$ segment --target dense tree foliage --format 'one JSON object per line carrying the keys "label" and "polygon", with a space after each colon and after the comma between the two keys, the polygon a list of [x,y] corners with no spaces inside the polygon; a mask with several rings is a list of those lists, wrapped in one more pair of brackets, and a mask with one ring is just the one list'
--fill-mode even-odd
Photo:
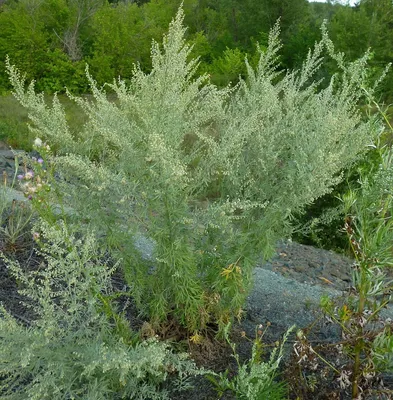
{"label": "dense tree foliage", "polygon": [[[150,48],[152,39],[158,40],[178,8],[182,0],[134,0],[128,1],[98,0],[7,0],[0,3],[0,91],[5,92],[9,89],[4,66],[4,61],[7,53],[15,64],[27,73],[27,78],[37,79],[37,89],[50,93],[64,90],[64,84],[74,92],[84,93],[87,88],[84,72],[86,63],[90,65],[90,70],[99,84],[118,76],[128,80],[131,76],[134,63],[138,63],[145,72],[150,70]],[[328,28],[336,47],[345,53],[350,60],[354,60],[370,47],[373,55],[372,70],[377,75],[393,58],[390,44],[393,38],[393,6],[391,0],[360,0],[355,7],[346,6],[334,1],[319,3],[302,0],[184,0],[188,40],[194,44],[194,54],[199,54],[201,63],[200,72],[210,71],[213,82],[221,86],[238,81],[239,76],[245,76],[243,59],[247,56],[251,63],[255,62],[258,46],[266,48],[267,34],[276,21],[280,19],[282,41],[284,45],[281,55],[281,68],[297,68],[309,49],[320,37],[320,27],[324,19],[328,20]],[[393,85],[393,75],[389,75],[383,87],[383,94],[386,99]],[[320,73],[326,77],[335,72],[333,65]]]}

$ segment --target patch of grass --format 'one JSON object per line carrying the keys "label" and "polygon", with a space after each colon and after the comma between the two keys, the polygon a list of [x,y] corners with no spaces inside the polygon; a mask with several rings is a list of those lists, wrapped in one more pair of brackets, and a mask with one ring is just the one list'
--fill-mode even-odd
{"label": "patch of grass", "polygon": [[27,150],[31,150],[31,135],[28,129],[27,123],[28,121],[28,113],[17,101],[13,96],[9,95],[5,96],[0,96],[0,141],[5,141],[10,147]]}
{"label": "patch of grass", "polygon": [[[67,121],[71,130],[76,131],[80,130],[85,123],[87,119],[86,115],[74,101],[70,99],[65,95],[58,95],[58,97],[65,110]],[[89,95],[84,95],[80,97],[84,98],[93,96]],[[48,95],[48,99],[52,98]]]}

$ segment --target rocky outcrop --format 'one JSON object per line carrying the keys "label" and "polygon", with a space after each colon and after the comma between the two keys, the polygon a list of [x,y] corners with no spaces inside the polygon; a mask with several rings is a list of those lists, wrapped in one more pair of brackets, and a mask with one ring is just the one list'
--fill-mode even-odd
{"label": "rocky outcrop", "polygon": [[16,189],[17,175],[24,172],[24,161],[27,155],[26,151],[20,150],[13,150],[8,147],[5,143],[0,141],[0,171],[1,185],[3,188],[6,183],[6,199],[10,201],[14,199],[20,201],[26,200],[24,194]]}
{"label": "rocky outcrop", "polygon": [[[15,175],[15,172],[19,173],[23,171],[24,156],[26,158],[26,152],[22,150],[12,150],[6,147],[4,143],[0,142],[0,173],[4,180],[5,175],[8,182],[12,182]],[[19,168],[16,172],[16,166]]]}

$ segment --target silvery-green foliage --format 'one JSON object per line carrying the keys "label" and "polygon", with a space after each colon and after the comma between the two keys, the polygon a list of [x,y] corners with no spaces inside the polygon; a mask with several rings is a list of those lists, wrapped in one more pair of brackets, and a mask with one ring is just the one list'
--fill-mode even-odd
{"label": "silvery-green foliage", "polygon": [[386,371],[393,372],[393,333],[391,327],[386,327],[383,331],[377,335],[372,344],[372,349],[371,353],[374,364],[376,369],[380,371]]}
{"label": "silvery-green foliage", "polygon": [[273,349],[268,360],[264,362],[260,361],[261,353],[261,344],[260,339],[256,338],[253,343],[251,359],[244,363],[240,363],[240,358],[236,350],[236,345],[230,341],[228,336],[229,324],[224,331],[225,338],[233,350],[233,355],[238,366],[237,375],[231,378],[228,377],[228,372],[217,374],[212,374],[207,378],[213,382],[219,395],[222,395],[225,391],[230,390],[235,394],[236,399],[249,400],[282,400],[287,398],[285,386],[275,380],[279,366],[283,356],[284,347],[289,335],[293,331],[294,326],[290,327],[284,335],[281,344]]}
{"label": "silvery-green foliage", "polygon": [[[238,399],[261,400],[282,399],[286,398],[285,389],[282,385],[275,382],[277,371],[283,355],[283,347],[287,339],[289,334],[293,330],[293,326],[285,334],[282,342],[279,348],[274,348],[267,362],[256,362],[256,358],[257,350],[254,342],[251,360],[247,363],[241,365],[237,375],[230,384]],[[238,357],[237,360],[239,364]]]}
{"label": "silvery-green foliage", "polygon": [[167,399],[169,394],[159,386],[175,371],[179,374],[180,383],[184,385],[188,375],[197,373],[195,366],[184,354],[175,355],[167,344],[151,339],[135,344],[128,343],[115,333],[111,323],[103,311],[101,299],[111,293],[110,278],[115,266],[110,268],[100,260],[100,249],[92,234],[86,234],[81,240],[60,220],[54,227],[44,222],[39,223],[42,247],[41,253],[46,261],[36,271],[26,271],[16,262],[4,258],[10,270],[21,286],[20,293],[26,296],[34,318],[29,326],[22,325],[2,306],[0,312],[0,394],[2,399],[34,399],[38,400],[75,399],[90,400],[123,398],[132,399]]}
{"label": "silvery-green foliage", "polygon": [[[219,89],[210,83],[208,75],[193,77],[199,61],[190,59],[190,48],[184,41],[183,13],[180,9],[160,47],[156,42],[152,47],[152,72],[146,75],[136,64],[133,77],[129,85],[120,79],[106,86],[115,94],[114,102],[88,75],[94,100],[72,97],[88,115],[87,125],[72,133],[56,97],[52,107],[46,105],[42,96],[35,95],[32,84],[24,91],[24,82],[15,68],[7,65],[17,99],[29,109],[36,134],[56,149],[56,155],[45,161],[53,164],[60,178],[52,194],[75,210],[78,217],[97,227],[111,249],[121,254],[126,277],[133,295],[141,308],[157,322],[172,314],[191,330],[198,330],[212,320],[224,325],[235,315],[239,315],[250,285],[252,271],[259,256],[269,257],[277,239],[289,233],[292,214],[326,193],[341,179],[341,171],[365,151],[372,132],[372,124],[363,122],[356,106],[367,80],[366,57],[347,65],[342,55],[336,53],[325,31],[322,39],[309,54],[300,71],[279,71],[278,53],[280,48],[278,24],[271,31],[267,52],[260,51],[259,65],[254,69],[246,62],[248,77],[233,88]],[[322,87],[313,78],[321,65],[325,52],[334,58],[343,72]],[[152,263],[141,256],[134,240],[142,234],[155,243]]]}

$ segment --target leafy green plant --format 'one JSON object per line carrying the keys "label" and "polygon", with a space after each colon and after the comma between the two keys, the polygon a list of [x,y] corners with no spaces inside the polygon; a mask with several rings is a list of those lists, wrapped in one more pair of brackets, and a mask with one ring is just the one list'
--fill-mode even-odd
{"label": "leafy green plant", "polygon": [[[310,52],[301,69],[283,74],[277,72],[279,46],[279,25],[272,30],[266,52],[261,50],[257,68],[252,68],[246,60],[247,78],[234,87],[220,89],[211,84],[207,75],[194,78],[199,61],[189,59],[191,49],[184,41],[183,13],[181,8],[164,38],[162,48],[154,41],[152,47],[152,71],[147,74],[135,65],[130,85],[121,80],[106,85],[117,97],[116,102],[109,100],[103,88],[98,88],[92,77],[88,76],[94,100],[77,98],[69,94],[87,115],[88,120],[83,128],[73,129],[68,125],[63,108],[55,95],[51,108],[41,95],[34,92],[34,82],[26,89],[18,71],[6,61],[15,96],[28,110],[33,124],[32,133],[56,150],[44,160],[56,171],[57,177],[50,192],[53,203],[59,203],[74,209],[74,219],[87,221],[99,231],[101,243],[121,259],[125,276],[139,308],[157,325],[172,317],[195,334],[201,333],[209,322],[217,323],[220,329],[235,317],[241,317],[243,305],[252,282],[252,272],[260,256],[269,257],[277,240],[290,233],[292,216],[315,199],[330,191],[341,178],[340,172],[364,152],[373,130],[372,122],[363,122],[356,105],[363,94],[361,86],[367,79],[367,55],[351,64],[346,65],[341,54],[336,54],[324,28],[322,41]],[[339,79],[333,79],[322,88],[312,78],[321,66],[325,50],[337,62],[342,72]]]}
{"label": "leafy green plant", "polygon": [[[36,238],[42,248],[38,251],[44,259],[45,265],[34,271],[27,271],[16,262],[2,257],[7,263],[9,270],[22,286],[20,292],[27,299],[26,306],[32,309],[32,320],[28,326],[21,325],[2,305],[0,311],[0,335],[2,339],[0,347],[0,394],[2,399],[84,399],[169,399],[168,392],[161,384],[178,373],[177,389],[187,387],[186,376],[200,373],[185,354],[174,354],[166,343],[160,342],[154,338],[140,342],[131,336],[127,337],[118,334],[116,321],[108,318],[106,297],[111,295],[110,277],[116,266],[107,266],[93,234],[85,234],[82,238],[60,219],[54,226],[39,220],[35,228]],[[132,332],[132,327],[128,326],[128,333]]]}
{"label": "leafy green plant", "polygon": [[[315,201],[304,210],[300,215],[296,216],[294,225],[296,225],[292,238],[298,242],[326,249],[331,250],[351,256],[351,250],[347,239],[347,235],[344,229],[342,229],[342,222],[345,217],[345,208],[341,198],[347,191],[349,186],[355,189],[360,189],[360,177],[372,176],[379,167],[381,160],[380,149],[370,144],[366,153],[359,159],[343,171],[344,179],[330,192]],[[362,111],[365,117],[375,121],[375,128],[374,130],[381,133],[380,142],[387,144],[390,140],[389,135],[385,132],[380,132],[379,123],[375,116],[375,109],[372,117],[367,106],[367,113],[362,106]]]}
{"label": "leafy green plant", "polygon": [[227,48],[220,57],[214,58],[212,62],[209,66],[209,70],[212,78],[212,82],[216,83],[220,87],[225,86],[229,84],[236,84],[242,75],[244,79],[246,75],[246,67],[244,61],[245,55],[238,49],[231,49]]}
{"label": "leafy green plant", "polygon": [[[331,322],[338,325],[342,333],[342,339],[337,347],[340,354],[346,356],[346,366],[339,371],[339,366],[327,361],[314,351],[302,333],[295,347],[300,361],[307,362],[310,352],[316,355],[336,373],[342,390],[350,389],[353,400],[362,398],[363,394],[377,392],[391,395],[393,391],[383,387],[379,381],[379,388],[375,387],[376,378],[383,372],[393,372],[393,365],[391,355],[393,351],[393,328],[391,320],[383,313],[392,300],[393,281],[385,271],[393,266],[392,240],[393,236],[393,170],[392,149],[379,143],[376,147],[380,162],[378,168],[371,173],[367,170],[359,172],[361,187],[351,188],[342,198],[346,215],[345,229],[354,260],[352,274],[352,286],[343,300],[337,302],[327,297],[321,298],[321,306]],[[393,131],[384,113],[382,112],[386,122]]]}
{"label": "leafy green plant", "polygon": [[226,340],[232,349],[233,353],[238,369],[237,374],[232,378],[228,377],[228,370],[220,374],[211,374],[206,377],[215,385],[217,393],[221,397],[229,389],[236,397],[236,399],[251,400],[277,400],[287,398],[285,384],[276,382],[277,370],[283,355],[283,348],[290,333],[295,327],[292,327],[285,333],[281,344],[276,343],[276,347],[273,349],[267,362],[263,362],[262,358],[264,350],[263,337],[269,325],[262,331],[263,326],[258,326],[256,330],[256,337],[253,344],[251,359],[244,363],[240,362],[239,356],[236,351],[236,346],[229,338],[229,329],[230,325],[228,325],[224,332]]}
{"label": "leafy green plant", "polygon": [[380,168],[373,177],[367,177],[362,183],[361,193],[350,192],[343,198],[348,215],[345,226],[351,245],[355,260],[353,272],[353,285],[355,289],[355,297],[349,296],[348,303],[344,305],[337,319],[345,330],[345,334],[351,340],[349,353],[354,361],[352,373],[352,398],[358,398],[366,374],[380,373],[386,370],[391,372],[393,366],[388,361],[384,363],[378,362],[393,351],[391,339],[391,323],[384,323],[380,329],[372,329],[373,323],[385,320],[380,312],[391,302],[391,291],[393,287],[393,281],[388,281],[384,269],[393,267],[392,249],[393,225],[391,214],[393,207],[392,187],[393,175],[392,153],[390,149],[384,149],[381,154],[382,160]]}

